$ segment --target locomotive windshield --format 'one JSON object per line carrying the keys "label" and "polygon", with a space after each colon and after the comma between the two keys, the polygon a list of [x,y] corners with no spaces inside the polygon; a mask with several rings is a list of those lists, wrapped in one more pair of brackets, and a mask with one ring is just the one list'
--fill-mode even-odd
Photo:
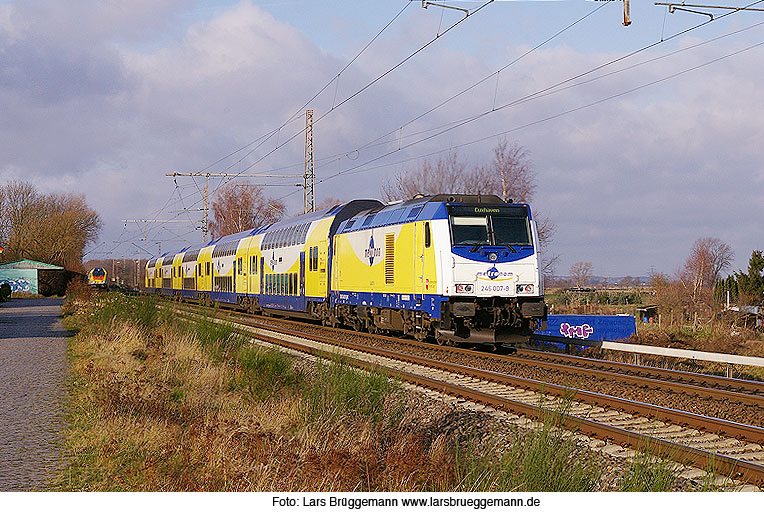
{"label": "locomotive windshield", "polygon": [[491,243],[488,237],[488,221],[486,217],[452,216],[451,222],[453,241],[453,245],[487,245]]}
{"label": "locomotive windshield", "polygon": [[532,245],[530,226],[527,208],[523,207],[475,207],[460,206],[449,208],[452,239],[452,245],[493,245],[526,246]]}

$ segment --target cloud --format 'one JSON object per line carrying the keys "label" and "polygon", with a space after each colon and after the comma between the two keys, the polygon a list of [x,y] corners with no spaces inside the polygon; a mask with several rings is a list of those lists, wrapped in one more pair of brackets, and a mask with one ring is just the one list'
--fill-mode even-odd
{"label": "cloud", "polygon": [[[708,61],[751,43],[744,38],[720,42],[506,109],[400,152],[393,152],[449,123],[524,97],[621,55],[613,52],[594,52],[563,45],[538,50],[499,75],[409,126],[403,124],[497,69],[496,62],[507,62],[528,50],[527,46],[504,45],[489,57],[457,45],[437,43],[338,109],[333,108],[434,36],[439,18],[429,11],[409,9],[399,29],[386,34],[310,105],[318,121],[313,132],[319,180],[388,152],[392,155],[369,166],[400,161],[515,128],[507,136],[527,147],[539,178],[534,210],[549,216],[559,227],[552,251],[563,255],[558,273],[576,261],[593,261],[596,271],[634,275],[645,273],[651,265],[668,272],[677,269],[697,237],[716,236],[733,245],[742,264],[756,245],[762,202],[762,107],[756,86],[762,82],[761,48],[673,79],[563,116],[558,115]],[[132,226],[125,232],[121,219],[198,217],[198,212],[178,215],[183,208],[199,208],[199,184],[181,180],[176,191],[166,172],[198,170],[267,133],[297,112],[296,119],[236,164],[243,152],[209,169],[213,172],[281,172],[302,173],[304,102],[330,81],[364,42],[340,57],[326,52],[296,28],[247,0],[199,18],[189,15],[192,1],[138,2],[60,2],[51,0],[0,5],[0,104],[5,122],[0,129],[0,180],[25,177],[47,191],[82,191],[106,221],[104,242],[144,236]],[[343,175],[317,185],[317,197],[377,197],[383,177],[419,163],[415,158],[407,163]],[[476,163],[487,162],[496,139],[460,149],[462,157]],[[163,250],[185,242],[157,226],[152,238],[166,240]],[[201,238],[190,225],[171,230],[194,242]],[[301,209],[300,191],[286,199],[293,213]],[[618,66],[663,54],[660,46]],[[390,131],[385,143],[353,151]],[[297,190],[274,187],[269,193],[277,197]],[[115,253],[132,252],[130,244],[114,245]],[[445,37],[458,43],[459,29]],[[686,39],[672,49],[696,42]]]}

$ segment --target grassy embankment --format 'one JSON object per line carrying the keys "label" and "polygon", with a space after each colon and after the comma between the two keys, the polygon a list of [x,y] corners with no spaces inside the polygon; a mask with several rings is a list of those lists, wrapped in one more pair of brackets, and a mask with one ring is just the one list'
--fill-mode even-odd
{"label": "grassy embankment", "polygon": [[[454,408],[411,393],[384,376],[356,371],[338,362],[298,360],[284,353],[255,347],[229,327],[203,322],[184,322],[158,310],[154,300],[82,291],[70,295],[65,305],[66,324],[77,332],[71,343],[72,374],[70,423],[65,442],[71,463],[55,488],[63,490],[137,490],[416,491],[603,490],[603,460],[545,424],[540,431],[523,433],[500,426],[488,416]],[[640,489],[669,489],[659,465],[649,469]],[[620,480],[624,488],[634,487],[631,469]]]}

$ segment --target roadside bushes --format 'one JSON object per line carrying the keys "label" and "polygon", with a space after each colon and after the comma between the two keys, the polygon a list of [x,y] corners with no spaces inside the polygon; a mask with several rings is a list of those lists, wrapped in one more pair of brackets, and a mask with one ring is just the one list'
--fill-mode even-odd
{"label": "roadside bushes", "polygon": [[636,305],[643,304],[643,297],[641,292],[634,290],[630,291],[606,290],[602,290],[587,292],[578,292],[566,290],[549,297],[555,304],[571,306],[580,305]]}
{"label": "roadside bushes", "polygon": [[0,287],[0,302],[4,301],[10,298],[12,294],[11,286],[7,283],[3,283]]}

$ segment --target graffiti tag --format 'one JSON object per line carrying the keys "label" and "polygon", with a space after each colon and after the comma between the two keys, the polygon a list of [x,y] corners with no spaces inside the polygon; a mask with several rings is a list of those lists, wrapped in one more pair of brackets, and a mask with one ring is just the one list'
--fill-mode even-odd
{"label": "graffiti tag", "polygon": [[564,336],[570,338],[579,338],[586,339],[595,331],[589,324],[585,324],[578,326],[572,326],[567,323],[562,323],[560,327],[560,333]]}

